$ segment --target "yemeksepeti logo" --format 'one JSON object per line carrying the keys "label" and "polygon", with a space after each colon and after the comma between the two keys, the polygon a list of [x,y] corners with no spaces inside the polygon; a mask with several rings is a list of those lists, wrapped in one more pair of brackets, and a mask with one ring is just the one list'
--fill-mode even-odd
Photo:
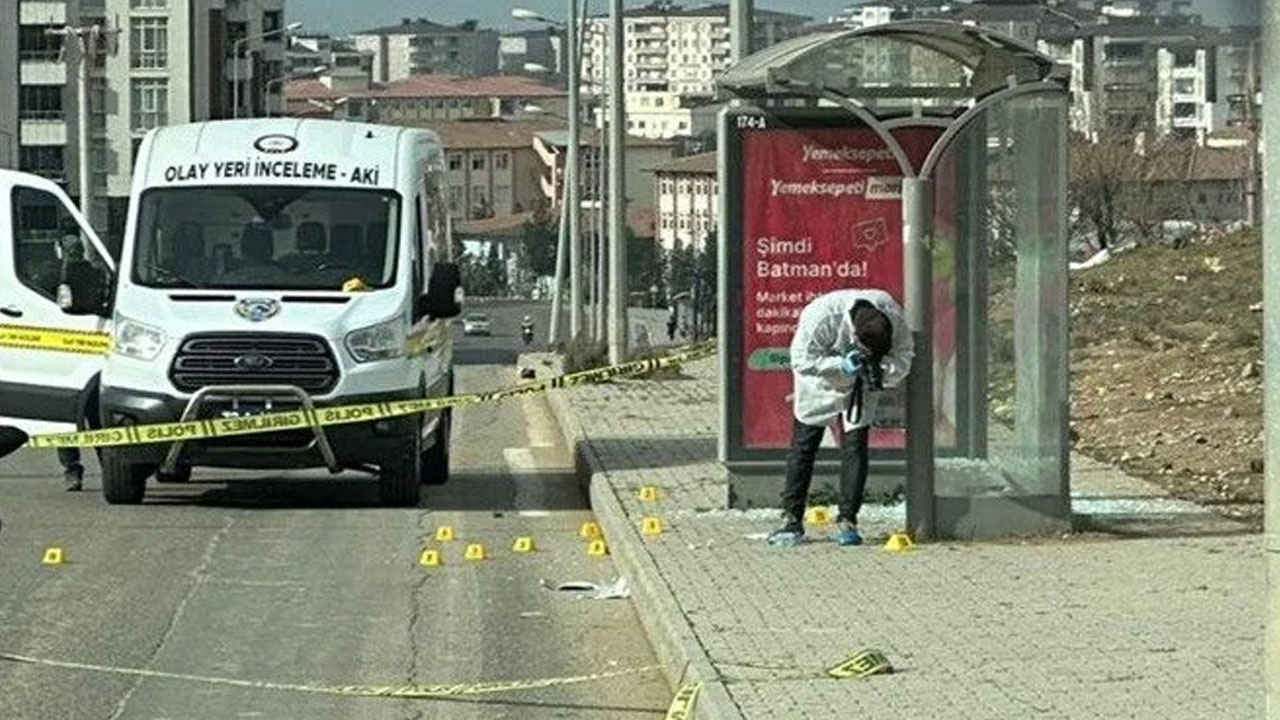
{"label": "yemeksepeti logo", "polygon": [[291,152],[298,147],[298,141],[292,136],[281,134],[268,134],[258,138],[253,144],[256,149],[262,152],[272,154],[279,154]]}

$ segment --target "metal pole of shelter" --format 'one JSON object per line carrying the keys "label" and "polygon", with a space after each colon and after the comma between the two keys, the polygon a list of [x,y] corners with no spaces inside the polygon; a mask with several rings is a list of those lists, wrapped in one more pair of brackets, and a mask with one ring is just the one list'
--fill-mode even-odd
{"label": "metal pole of shelter", "polygon": [[627,201],[624,175],[625,167],[625,100],[623,92],[623,56],[625,51],[622,0],[611,0],[610,7],[609,124],[610,154],[609,165],[609,244],[608,261],[609,283],[609,362],[616,364],[624,361],[627,355],[628,330],[627,325],[627,282],[625,217]]}
{"label": "metal pole of shelter", "polygon": [[[607,246],[605,228],[606,163],[606,151],[604,105],[600,102],[600,127],[597,133],[596,156],[596,192],[597,206],[595,218],[595,268],[596,304],[593,311],[593,338],[598,342],[605,342],[607,334],[604,310],[607,306],[607,280],[605,255]],[[602,93],[598,97],[603,98]]]}
{"label": "metal pole of shelter", "polygon": [[[1280,202],[1280,124],[1262,121],[1263,200],[1262,204],[1263,316],[1264,356],[1263,360],[1265,511],[1264,541],[1267,591],[1265,603],[1265,717],[1269,720],[1280,720],[1280,403],[1280,256],[1280,222],[1271,217]],[[1261,7],[1263,67],[1280,68],[1276,44],[1280,42],[1280,0],[1264,0]],[[1280,116],[1280,72],[1264,70],[1262,74],[1262,118]]]}
{"label": "metal pole of shelter", "polygon": [[934,429],[932,379],[932,292],[931,220],[932,216],[932,185],[930,177],[904,177],[902,195],[905,288],[904,311],[914,344],[914,356],[907,380],[906,415],[908,422],[906,449],[906,499],[908,532],[918,539],[929,539],[934,533]]}
{"label": "metal pole of shelter", "polygon": [[568,222],[570,289],[569,339],[576,338],[582,329],[582,306],[583,278],[582,243],[580,231],[581,204],[580,183],[580,88],[579,65],[581,49],[578,42],[579,27],[578,0],[568,0],[566,20],[566,44],[568,48],[567,70],[568,84],[568,134],[565,170],[564,174],[565,192],[564,197],[569,209]]}
{"label": "metal pole of shelter", "polygon": [[91,111],[89,96],[90,72],[90,62],[96,54],[100,26],[94,25],[88,28],[80,29],[79,36],[80,44],[78,96],[78,164],[80,195],[80,209],[83,216],[92,224],[92,192],[89,143],[89,115]]}

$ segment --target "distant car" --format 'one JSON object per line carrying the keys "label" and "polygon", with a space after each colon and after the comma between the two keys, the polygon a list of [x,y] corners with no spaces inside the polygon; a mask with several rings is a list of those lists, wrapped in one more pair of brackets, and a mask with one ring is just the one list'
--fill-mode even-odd
{"label": "distant car", "polygon": [[490,322],[488,317],[483,314],[471,314],[464,317],[463,322],[463,329],[464,335],[490,335]]}

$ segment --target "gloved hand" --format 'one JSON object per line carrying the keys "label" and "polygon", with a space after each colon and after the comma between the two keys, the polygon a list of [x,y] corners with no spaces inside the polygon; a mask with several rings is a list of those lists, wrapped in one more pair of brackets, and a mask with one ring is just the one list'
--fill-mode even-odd
{"label": "gloved hand", "polygon": [[846,376],[853,377],[857,375],[861,370],[863,362],[862,355],[856,351],[852,351],[844,356],[842,360],[842,370]]}

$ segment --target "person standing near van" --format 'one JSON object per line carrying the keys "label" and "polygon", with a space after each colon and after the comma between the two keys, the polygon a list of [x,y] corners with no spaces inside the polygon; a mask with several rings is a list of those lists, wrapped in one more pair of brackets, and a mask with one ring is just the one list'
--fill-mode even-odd
{"label": "person standing near van", "polygon": [[838,419],[841,451],[840,494],[837,542],[845,546],[861,545],[862,538],[857,529],[857,516],[863,501],[868,470],[868,441],[879,393],[900,384],[909,372],[915,349],[900,306],[883,290],[838,290],[814,299],[802,310],[790,350],[793,379],[793,438],[788,459],[786,484],[782,494],[784,525],[767,537],[771,546],[792,546],[804,541],[803,520],[816,457],[828,426]]}
{"label": "person standing near van", "polygon": [[59,461],[63,468],[64,482],[65,491],[74,492],[82,490],[84,470],[80,450],[74,447],[69,448],[58,448],[57,453]]}

